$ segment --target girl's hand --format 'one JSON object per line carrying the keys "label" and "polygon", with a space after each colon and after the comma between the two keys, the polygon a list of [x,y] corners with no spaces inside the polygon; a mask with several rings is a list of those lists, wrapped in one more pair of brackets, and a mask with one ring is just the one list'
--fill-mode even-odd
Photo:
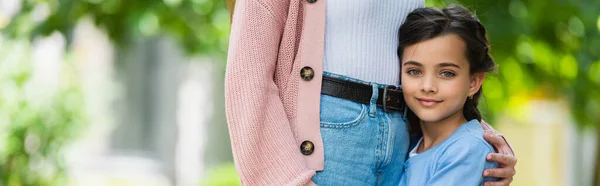
{"label": "girl's hand", "polygon": [[497,149],[497,153],[492,153],[487,155],[487,160],[489,161],[498,162],[498,168],[488,169],[483,172],[483,176],[487,176],[499,178],[501,179],[499,181],[491,182],[486,182],[484,186],[508,186],[513,181],[513,177],[516,173],[515,166],[517,162],[517,158],[509,145],[505,139],[502,135],[494,134],[487,132],[484,134],[484,138],[493,146]]}

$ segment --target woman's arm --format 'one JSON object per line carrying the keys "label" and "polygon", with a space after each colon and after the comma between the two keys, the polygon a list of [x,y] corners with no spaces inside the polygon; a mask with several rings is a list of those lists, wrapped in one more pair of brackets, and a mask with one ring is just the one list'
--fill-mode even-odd
{"label": "woman's arm", "polygon": [[485,131],[484,138],[495,148],[497,153],[492,153],[488,154],[486,158],[488,161],[497,162],[499,166],[493,169],[488,169],[483,172],[483,175],[493,177],[500,178],[499,181],[490,182],[486,182],[484,186],[508,186],[513,181],[513,177],[516,173],[515,168],[516,162],[517,164],[517,159],[510,145],[506,139],[503,135],[497,133],[491,126],[486,123],[482,121],[481,124]]}
{"label": "woman's arm", "polygon": [[284,24],[284,13],[275,11],[280,9],[287,11],[287,8],[277,8],[277,10],[267,6],[262,0],[237,0],[233,16],[225,81],[226,107],[226,113],[236,167],[243,185],[309,185],[316,171],[308,169],[297,145],[289,122],[279,95],[279,91],[273,79],[275,71],[280,40],[282,35]]}

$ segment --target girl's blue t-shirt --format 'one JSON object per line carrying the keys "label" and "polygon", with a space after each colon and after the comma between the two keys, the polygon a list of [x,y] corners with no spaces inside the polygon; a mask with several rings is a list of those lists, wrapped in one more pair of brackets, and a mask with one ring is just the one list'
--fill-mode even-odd
{"label": "girl's blue t-shirt", "polygon": [[486,161],[486,156],[494,151],[493,147],[483,139],[484,131],[480,124],[477,120],[471,120],[458,128],[446,139],[432,148],[426,151],[409,158],[404,165],[404,172],[401,179],[400,186],[412,186],[463,185],[468,186],[473,185],[482,185],[486,181],[491,181],[496,178],[486,177],[482,176],[484,170],[497,167],[497,163]]}

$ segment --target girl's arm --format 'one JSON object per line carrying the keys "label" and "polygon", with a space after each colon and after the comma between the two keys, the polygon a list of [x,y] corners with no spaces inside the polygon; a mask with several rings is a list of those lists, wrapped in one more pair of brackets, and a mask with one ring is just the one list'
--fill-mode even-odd
{"label": "girl's arm", "polygon": [[517,164],[517,159],[510,145],[504,136],[496,132],[490,125],[483,121],[482,120],[481,125],[486,132],[483,137],[495,148],[497,153],[491,153],[487,156],[487,160],[490,161],[495,162],[499,164],[499,168],[488,169],[483,172],[483,176],[489,176],[493,177],[500,178],[500,181],[486,182],[485,186],[508,186],[513,181],[513,177],[516,173],[515,168],[516,162]]}
{"label": "girl's arm", "polygon": [[[303,185],[312,184],[311,180],[316,171],[307,168],[296,141],[279,95],[279,91],[274,81],[274,77],[280,40],[283,32],[285,14],[286,8],[273,8],[261,0],[237,0],[233,16],[225,79],[226,113],[236,168],[243,185]],[[286,1],[277,2],[282,4]]]}

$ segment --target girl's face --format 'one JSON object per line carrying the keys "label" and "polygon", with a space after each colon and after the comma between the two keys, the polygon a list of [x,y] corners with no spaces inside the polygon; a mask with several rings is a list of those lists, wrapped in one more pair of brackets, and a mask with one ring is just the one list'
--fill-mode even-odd
{"label": "girl's face", "polygon": [[404,48],[402,61],[401,82],[405,100],[410,109],[424,122],[437,122],[453,116],[458,117],[463,117],[463,107],[468,96],[475,94],[479,89],[484,78],[484,73],[478,73],[471,75],[469,71],[469,63],[465,55],[466,45],[460,37],[454,34],[448,34],[414,44]]}

